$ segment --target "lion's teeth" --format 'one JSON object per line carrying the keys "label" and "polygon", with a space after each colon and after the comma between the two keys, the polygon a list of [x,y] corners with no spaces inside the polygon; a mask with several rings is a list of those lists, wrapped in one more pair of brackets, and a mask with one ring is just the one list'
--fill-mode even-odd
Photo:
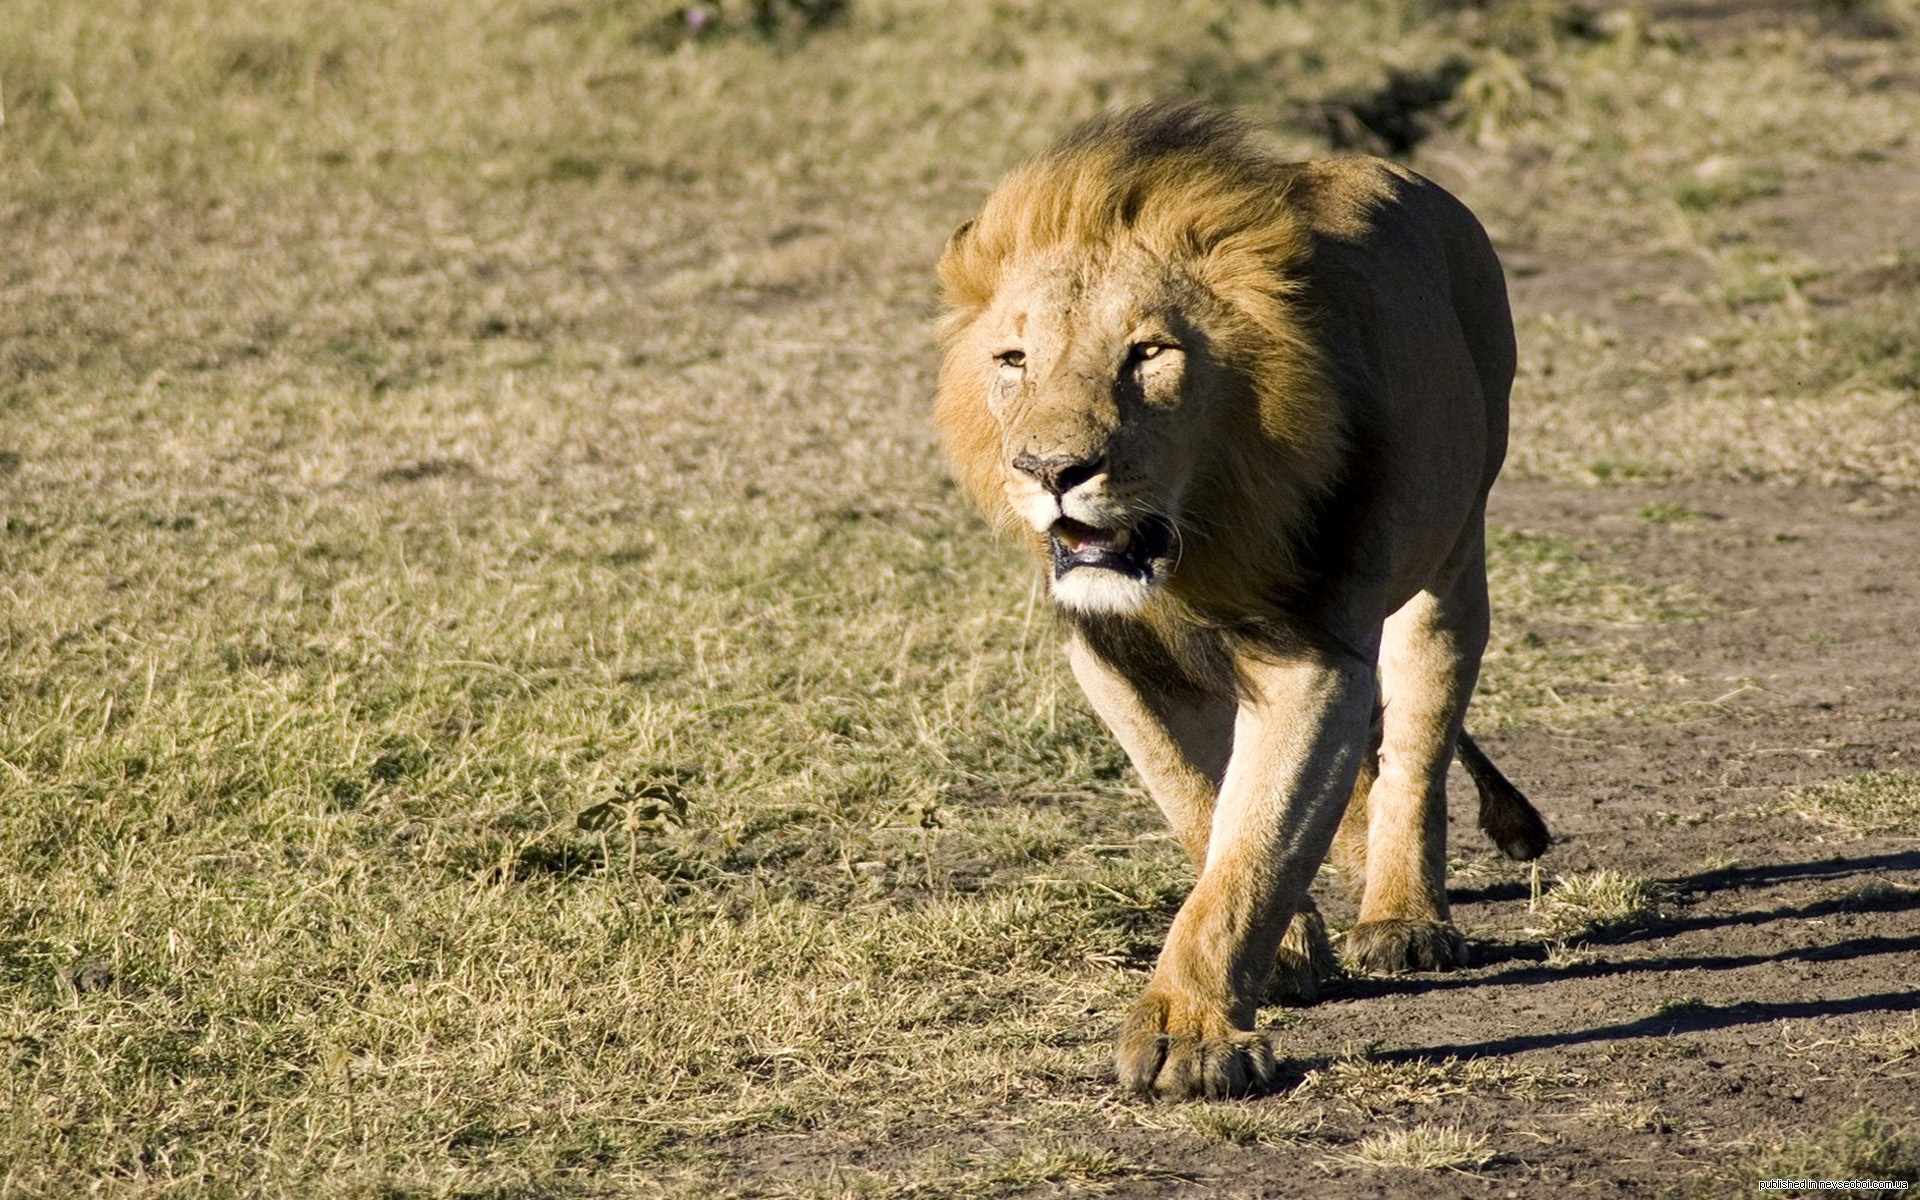
{"label": "lion's teeth", "polygon": [[1070,554],[1077,554],[1090,549],[1115,553],[1126,553],[1134,538],[1129,529],[1108,529],[1089,526],[1070,520],[1063,520],[1051,531],[1059,544]]}

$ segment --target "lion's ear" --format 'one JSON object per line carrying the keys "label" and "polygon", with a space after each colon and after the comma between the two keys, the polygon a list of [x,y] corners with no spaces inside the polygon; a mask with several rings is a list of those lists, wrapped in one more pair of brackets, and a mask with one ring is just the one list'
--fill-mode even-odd
{"label": "lion's ear", "polygon": [[960,225],[947,239],[939,259],[936,273],[943,286],[948,305],[962,308],[983,305],[992,292],[991,270],[973,251],[973,232],[976,222],[969,220]]}
{"label": "lion's ear", "polygon": [[949,259],[961,249],[975,223],[974,219],[970,219],[961,223],[946,239],[941,256],[942,261]]}

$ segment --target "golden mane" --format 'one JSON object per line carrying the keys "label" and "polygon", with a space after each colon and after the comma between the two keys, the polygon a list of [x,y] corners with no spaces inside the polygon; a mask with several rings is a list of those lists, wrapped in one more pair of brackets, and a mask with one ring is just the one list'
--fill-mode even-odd
{"label": "golden mane", "polygon": [[1293,167],[1257,145],[1248,124],[1232,114],[1195,103],[1160,103],[1091,120],[1012,172],[992,193],[977,216],[950,237],[938,268],[945,309],[939,333],[946,351],[936,415],[958,483],[997,528],[1010,529],[1002,488],[1000,433],[986,407],[987,363],[958,352],[971,325],[989,307],[1012,266],[1037,257],[1063,254],[1095,270],[1111,248],[1125,243],[1142,249],[1192,279],[1221,303],[1205,331],[1216,358],[1229,365],[1242,396],[1232,397],[1233,428],[1218,440],[1190,527],[1185,528],[1177,595],[1217,624],[1266,606],[1294,574],[1294,533],[1310,502],[1331,484],[1344,463],[1346,435],[1301,293],[1313,238],[1298,209]]}

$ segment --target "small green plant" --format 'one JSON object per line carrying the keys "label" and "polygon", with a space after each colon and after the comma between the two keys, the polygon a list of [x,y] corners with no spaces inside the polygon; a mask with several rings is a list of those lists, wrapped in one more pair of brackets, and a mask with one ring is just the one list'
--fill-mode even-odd
{"label": "small green plant", "polygon": [[579,830],[600,837],[600,861],[610,862],[608,840],[616,833],[624,835],[626,855],[630,867],[639,861],[641,841],[685,824],[689,805],[681,782],[690,774],[678,770],[658,778],[618,786],[612,798],[589,807],[578,814],[574,823]]}
{"label": "small green plant", "polygon": [[1698,1014],[1706,1011],[1709,1007],[1702,998],[1695,996],[1677,996],[1660,1000],[1655,1006],[1654,1015],[1665,1017],[1681,1017]]}
{"label": "small green plant", "polygon": [[1644,520],[1657,524],[1675,525],[1691,523],[1700,520],[1706,516],[1705,512],[1678,501],[1658,500],[1642,504],[1637,513]]}

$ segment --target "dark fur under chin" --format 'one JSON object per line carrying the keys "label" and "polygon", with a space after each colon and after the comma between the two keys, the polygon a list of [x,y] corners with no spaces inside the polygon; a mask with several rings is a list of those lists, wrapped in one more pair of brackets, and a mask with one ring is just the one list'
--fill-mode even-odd
{"label": "dark fur under chin", "polygon": [[1191,620],[1163,591],[1139,614],[1127,616],[1108,614],[1070,614],[1068,619],[1087,648],[1125,674],[1157,681],[1174,689],[1214,695],[1230,695],[1236,693],[1234,665],[1224,638]]}
{"label": "dark fur under chin", "polygon": [[1067,612],[1063,614],[1087,648],[1122,672],[1172,689],[1222,697],[1248,694],[1241,668],[1244,664],[1303,659],[1372,661],[1365,648],[1352,644],[1320,619],[1311,597],[1277,594],[1263,619],[1216,620],[1184,603],[1170,588],[1162,588],[1147,606],[1133,614]]}

